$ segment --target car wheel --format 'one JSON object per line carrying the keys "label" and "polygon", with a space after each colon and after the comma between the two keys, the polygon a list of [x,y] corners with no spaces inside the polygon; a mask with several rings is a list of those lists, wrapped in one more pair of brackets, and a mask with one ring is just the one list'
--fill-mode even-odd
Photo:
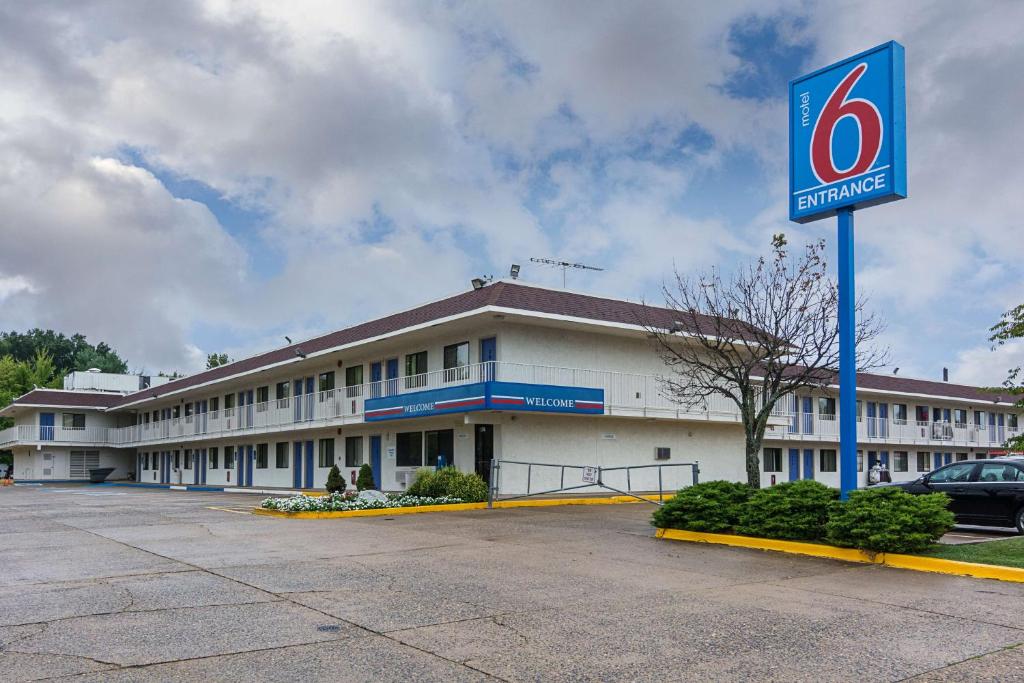
{"label": "car wheel", "polygon": [[1024,535],[1024,507],[1023,507],[1017,511],[1016,518],[1016,528],[1020,534]]}

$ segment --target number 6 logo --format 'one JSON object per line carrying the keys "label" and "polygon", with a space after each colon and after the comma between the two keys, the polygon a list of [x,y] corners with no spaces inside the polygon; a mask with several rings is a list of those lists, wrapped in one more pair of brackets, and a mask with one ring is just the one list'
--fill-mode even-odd
{"label": "number 6 logo", "polygon": [[[846,99],[852,89],[867,70],[867,63],[861,63],[854,68],[836,87],[826,102],[815,124],[810,147],[810,158],[812,170],[820,182],[828,184],[861,174],[871,169],[880,152],[882,143],[882,118],[876,106],[870,101],[858,98]],[[852,165],[845,169],[838,169],[833,158],[833,138],[836,125],[845,117],[852,117],[859,128],[857,155]]]}

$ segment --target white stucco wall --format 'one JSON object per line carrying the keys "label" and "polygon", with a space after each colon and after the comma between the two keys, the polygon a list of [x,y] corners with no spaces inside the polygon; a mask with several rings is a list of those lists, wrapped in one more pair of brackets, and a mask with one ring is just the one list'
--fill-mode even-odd
{"label": "white stucco wall", "polygon": [[[18,449],[14,451],[14,475],[16,480],[70,480],[70,452],[82,450],[99,451],[99,468],[114,467],[114,471],[108,476],[108,480],[126,479],[130,471],[134,471],[134,457],[130,451],[104,448],[54,447],[45,446],[40,449]],[[49,475],[44,473],[45,454],[51,454],[53,458]],[[88,474],[81,478],[87,480]]]}

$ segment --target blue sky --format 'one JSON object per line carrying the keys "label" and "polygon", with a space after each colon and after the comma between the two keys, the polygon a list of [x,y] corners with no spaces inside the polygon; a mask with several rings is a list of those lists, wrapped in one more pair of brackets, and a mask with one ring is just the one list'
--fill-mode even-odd
{"label": "blue sky", "polygon": [[523,264],[523,279],[558,286],[560,271],[530,265],[531,256],[583,261],[606,270],[570,274],[570,288],[653,302],[671,269],[733,268],[765,252],[772,233],[784,231],[795,244],[825,236],[834,250],[831,221],[799,226],[786,221],[786,82],[798,74],[893,38],[907,46],[911,199],[858,214],[858,285],[889,325],[884,340],[902,373],[936,378],[949,366],[955,381],[996,383],[1024,354],[1016,344],[991,353],[985,332],[1002,311],[1024,299],[1015,271],[1022,252],[1013,206],[1021,182],[1018,90],[999,87],[1024,67],[1024,50],[1010,27],[1022,25],[1022,6],[1013,3],[871,2],[581,3],[236,3],[196,2],[152,3],[133,13],[114,2],[90,11],[41,3],[0,17],[9,39],[0,43],[9,96],[0,106],[0,163],[7,171],[0,193],[10,247],[0,255],[0,296],[5,328],[51,327],[109,341],[139,370],[197,370],[208,352],[225,351],[236,357],[388,312],[464,289],[477,274],[505,275],[511,262]]}

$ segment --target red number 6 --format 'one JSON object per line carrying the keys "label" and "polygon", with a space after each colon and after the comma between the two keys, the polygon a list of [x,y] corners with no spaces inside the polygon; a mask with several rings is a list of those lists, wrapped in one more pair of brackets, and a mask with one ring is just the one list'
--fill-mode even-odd
{"label": "red number 6", "polygon": [[[829,97],[818,118],[812,135],[810,151],[812,169],[819,180],[827,184],[861,174],[871,169],[880,152],[882,140],[882,120],[877,108],[868,100],[856,98],[847,100],[846,97],[867,70],[867,64],[861,63],[854,68],[839,84]],[[837,169],[832,154],[832,143],[835,127],[841,119],[848,116],[854,118],[859,128],[859,149],[854,163],[848,169]]]}

